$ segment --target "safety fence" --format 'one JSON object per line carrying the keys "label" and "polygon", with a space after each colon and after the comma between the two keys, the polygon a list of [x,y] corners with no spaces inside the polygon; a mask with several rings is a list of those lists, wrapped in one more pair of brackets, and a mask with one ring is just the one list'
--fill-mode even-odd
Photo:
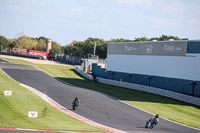
{"label": "safety fence", "polygon": [[[137,84],[131,83],[120,81],[119,81],[108,79],[97,77],[96,76],[95,81],[96,81],[100,83],[116,86],[122,87],[135,90],[141,91],[145,92],[159,95],[167,97],[181,101],[192,104],[200,106],[200,98],[187,95],[171,91],[157,88],[155,87],[146,86]],[[75,66],[75,70],[83,76],[88,79],[88,77],[86,77],[90,74],[85,73],[77,66]],[[88,76],[92,79],[94,79],[94,77],[92,75]]]}
{"label": "safety fence", "polygon": [[55,60],[63,63],[75,65],[81,65],[82,61],[82,58],[80,57],[68,55],[56,55]]}

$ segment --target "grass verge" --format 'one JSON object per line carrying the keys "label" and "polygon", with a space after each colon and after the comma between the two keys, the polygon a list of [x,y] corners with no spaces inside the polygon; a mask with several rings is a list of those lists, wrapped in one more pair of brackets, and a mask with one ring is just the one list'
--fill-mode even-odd
{"label": "grass verge", "polygon": [[[89,89],[94,90],[110,95],[130,104],[137,107],[152,113],[157,114],[165,118],[190,126],[195,127],[200,129],[200,108],[196,106],[179,101],[164,97],[156,95],[138,91],[128,89],[124,88],[107,85],[92,82],[81,77],[76,74],[74,70],[74,67],[70,66],[49,65],[33,64],[36,66],[55,77],[56,77],[69,83],[77,86]],[[22,64],[28,62],[21,61],[15,62],[15,60],[11,60],[15,63],[19,63]]]}

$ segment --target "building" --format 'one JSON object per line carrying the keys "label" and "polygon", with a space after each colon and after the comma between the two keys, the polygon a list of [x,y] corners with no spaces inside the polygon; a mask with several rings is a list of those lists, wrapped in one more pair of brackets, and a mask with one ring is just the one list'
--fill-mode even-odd
{"label": "building", "polygon": [[113,42],[108,44],[107,55],[107,68],[105,69],[99,68],[94,66],[93,75],[97,77],[105,78],[110,79],[137,84],[159,88],[177,92],[186,94],[191,95],[200,96],[200,40],[181,40],[175,41],[171,40],[169,41],[159,41],[137,42]]}
{"label": "building", "polygon": [[46,42],[46,52],[49,52],[51,50],[52,46],[52,39],[47,39]]}
{"label": "building", "polygon": [[164,77],[183,79],[198,81],[200,81],[200,41],[179,40],[181,41],[160,41],[138,42],[116,43],[109,43],[107,53],[107,70],[114,71],[130,73],[142,74],[147,75],[152,75]]}

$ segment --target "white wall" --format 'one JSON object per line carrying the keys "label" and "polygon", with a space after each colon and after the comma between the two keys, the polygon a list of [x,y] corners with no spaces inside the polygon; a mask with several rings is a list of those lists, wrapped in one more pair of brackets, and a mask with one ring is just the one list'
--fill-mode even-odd
{"label": "white wall", "polygon": [[132,73],[143,74],[160,76],[165,77],[178,78],[183,79],[196,80],[200,81],[200,54],[192,54],[185,56],[163,56],[143,55],[124,55],[108,54],[107,57],[107,70],[122,72]]}

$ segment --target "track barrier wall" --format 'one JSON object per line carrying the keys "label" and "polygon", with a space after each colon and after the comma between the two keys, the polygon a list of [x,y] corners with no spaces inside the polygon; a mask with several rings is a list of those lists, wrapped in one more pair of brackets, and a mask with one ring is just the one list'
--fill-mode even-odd
{"label": "track barrier wall", "polygon": [[[122,79],[123,78],[118,76],[121,75],[121,74],[115,75],[116,74],[110,71],[106,72],[105,73],[105,69],[99,70],[97,72],[97,69],[101,68],[95,64],[93,64],[93,74],[94,76],[96,81],[100,83],[116,86],[122,87],[135,90],[141,91],[145,92],[159,95],[167,97],[181,101],[192,104],[200,106],[200,98],[183,94],[169,90],[159,88],[150,86],[147,86],[148,84],[146,77],[145,76],[147,75],[138,76],[137,80],[135,82],[138,80],[145,78],[146,79],[142,81],[139,83],[143,83],[147,85],[142,85],[136,84],[132,82],[131,83],[123,81],[126,80],[132,81],[134,79],[128,78],[127,74],[123,74],[126,78],[122,80]],[[84,72],[77,66],[75,66],[75,70],[79,73],[86,78],[87,78],[88,73],[83,74]],[[115,80],[118,79],[119,81]],[[99,76],[103,75],[102,76],[102,77]],[[96,71],[94,71],[95,69]],[[94,67],[95,66],[97,67]],[[108,79],[109,78],[111,79]]]}
{"label": "track barrier wall", "polygon": [[75,71],[77,72],[84,77],[89,80],[93,81],[94,79],[95,78],[91,75],[87,73],[83,72],[83,70],[81,70],[79,66],[75,66]]}
{"label": "track barrier wall", "polygon": [[[165,90],[167,90],[184,94],[197,97],[200,97],[200,81],[194,81],[190,80],[173,78],[163,77],[152,75],[146,75],[131,73],[127,73],[112,71],[107,71],[96,64],[93,64],[92,67],[92,74],[93,76],[102,78],[109,79],[113,80],[126,82],[136,84],[158,88]],[[194,82],[194,86],[193,84]]]}

